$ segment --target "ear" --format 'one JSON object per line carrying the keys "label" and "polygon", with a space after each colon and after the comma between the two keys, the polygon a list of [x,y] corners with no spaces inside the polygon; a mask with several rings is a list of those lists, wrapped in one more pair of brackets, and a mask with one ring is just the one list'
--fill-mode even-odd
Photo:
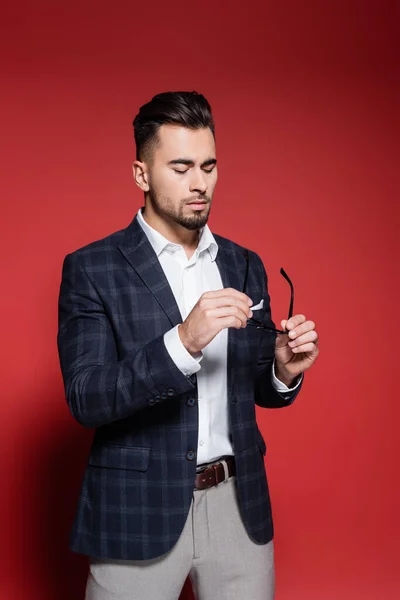
{"label": "ear", "polygon": [[143,192],[149,192],[149,175],[147,169],[146,163],[136,160],[132,164],[133,177],[136,184]]}

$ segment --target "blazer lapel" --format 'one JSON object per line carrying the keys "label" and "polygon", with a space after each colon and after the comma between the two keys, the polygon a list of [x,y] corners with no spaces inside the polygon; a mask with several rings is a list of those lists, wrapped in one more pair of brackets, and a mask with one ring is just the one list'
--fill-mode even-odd
{"label": "blazer lapel", "polygon": [[[229,287],[242,291],[245,276],[246,262],[244,255],[234,243],[215,234],[214,235],[218,245],[218,251],[216,260],[220,273],[224,289]],[[228,399],[233,397],[234,393],[235,375],[236,370],[234,366],[238,364],[234,349],[238,347],[234,343],[234,339],[238,332],[235,328],[228,328],[227,368],[227,375]]]}
{"label": "blazer lapel", "polygon": [[182,317],[171,288],[160,264],[158,258],[145,233],[137,220],[137,215],[125,231],[125,239],[118,247],[128,262],[152,293],[170,320],[174,327],[183,321]]}
{"label": "blazer lapel", "polygon": [[231,241],[216,234],[213,234],[218,246],[218,252],[216,258],[217,265],[220,272],[223,285],[224,288],[230,287],[242,291],[245,273],[246,263],[244,255],[239,251],[237,246]]}

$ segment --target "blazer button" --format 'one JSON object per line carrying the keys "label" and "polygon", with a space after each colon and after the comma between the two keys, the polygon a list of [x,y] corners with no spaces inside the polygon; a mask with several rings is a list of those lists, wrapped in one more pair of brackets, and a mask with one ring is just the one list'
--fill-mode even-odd
{"label": "blazer button", "polygon": [[197,398],[192,397],[188,399],[186,403],[188,407],[192,407],[196,405],[197,401]]}
{"label": "blazer button", "polygon": [[191,461],[195,459],[197,454],[196,453],[195,451],[191,450],[189,450],[186,454],[186,459]]}
{"label": "blazer button", "polygon": [[155,400],[154,399],[150,399],[148,402],[149,405],[153,405],[155,404]]}
{"label": "blazer button", "polygon": [[164,392],[162,393],[161,394],[161,399],[165,399],[167,398],[167,394]]}
{"label": "blazer button", "polygon": [[170,397],[174,395],[174,389],[170,388],[172,389],[168,389],[167,391],[167,395]]}

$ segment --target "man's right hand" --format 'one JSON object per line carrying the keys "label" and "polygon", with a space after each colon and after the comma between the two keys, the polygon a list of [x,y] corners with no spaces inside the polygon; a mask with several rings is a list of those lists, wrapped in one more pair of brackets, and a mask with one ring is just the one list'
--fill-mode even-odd
{"label": "man's right hand", "polygon": [[239,329],[246,326],[248,317],[249,318],[253,315],[250,307],[253,303],[247,295],[232,288],[224,288],[224,289],[202,293],[202,295],[185,320],[178,328],[178,332],[181,340],[186,349],[192,354],[196,354],[209,344],[212,340],[222,329],[232,327]]}

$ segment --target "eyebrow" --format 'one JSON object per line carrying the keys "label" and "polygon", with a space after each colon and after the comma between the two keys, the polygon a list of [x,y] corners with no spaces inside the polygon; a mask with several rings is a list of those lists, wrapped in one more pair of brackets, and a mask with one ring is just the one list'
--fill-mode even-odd
{"label": "eyebrow", "polygon": [[[168,165],[180,164],[190,166],[194,166],[195,163],[192,160],[183,158],[178,158],[168,162]],[[217,160],[214,158],[210,158],[202,163],[201,166],[202,167],[213,165],[217,164]]]}

